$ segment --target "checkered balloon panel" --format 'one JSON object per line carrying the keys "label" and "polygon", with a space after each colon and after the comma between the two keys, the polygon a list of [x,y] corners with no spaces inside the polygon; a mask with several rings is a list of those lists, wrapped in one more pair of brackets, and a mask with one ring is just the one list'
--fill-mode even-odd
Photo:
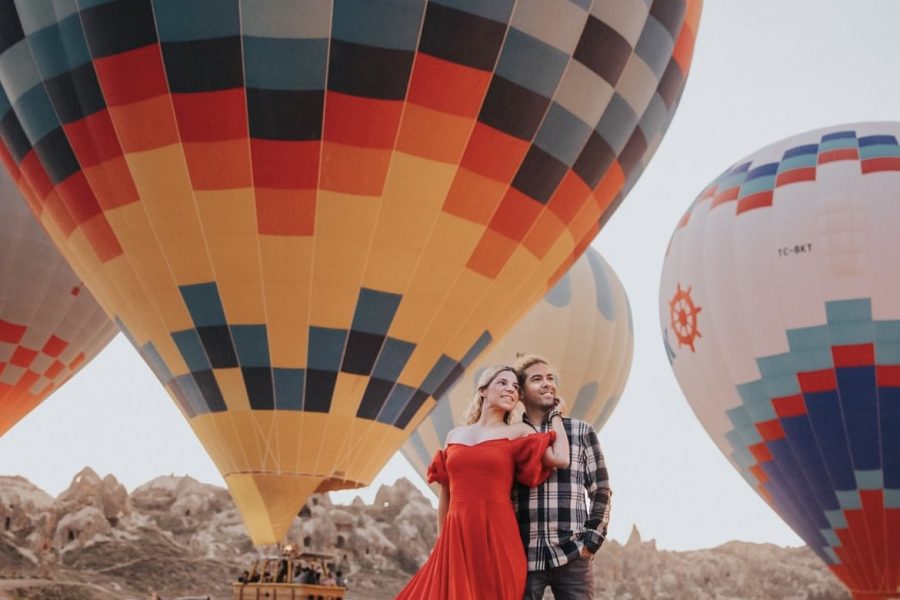
{"label": "checkered balloon panel", "polygon": [[687,75],[700,12],[700,0],[500,0],[489,2],[466,0],[60,0],[53,3],[0,1],[0,136],[40,219],[59,239],[66,257],[153,369],[223,473],[255,540],[278,541],[308,493],[367,484],[464,370],[558,280],[594,237],[646,165],[674,114]]}
{"label": "checkered balloon panel", "polygon": [[117,333],[117,329],[65,261],[33,214],[15,186],[16,165],[6,164],[13,176],[0,170],[0,436],[6,432],[100,352]]}

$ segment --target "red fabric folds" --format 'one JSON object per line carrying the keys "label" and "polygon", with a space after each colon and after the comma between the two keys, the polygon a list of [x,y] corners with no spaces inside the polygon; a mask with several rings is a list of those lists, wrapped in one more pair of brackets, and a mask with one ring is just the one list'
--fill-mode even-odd
{"label": "red fabric folds", "polygon": [[548,478],[553,469],[543,464],[542,460],[547,448],[555,441],[556,434],[553,430],[545,433],[526,436],[513,441],[514,447],[514,458],[516,466],[515,480],[530,487],[536,487]]}
{"label": "red fabric folds", "polygon": [[519,600],[523,597],[526,574],[526,559],[510,497],[513,479],[529,485],[536,485],[544,481],[552,471],[541,463],[545,451],[555,438],[553,431],[530,435],[512,440],[505,438],[489,440],[473,445],[449,444],[446,450],[437,452],[428,470],[429,482],[449,483],[450,499],[447,516],[430,557],[397,598],[401,600],[482,600],[488,598],[499,600]]}
{"label": "red fabric folds", "polygon": [[433,459],[427,470],[427,479],[428,483],[437,483],[442,484],[447,483],[448,477],[444,454],[443,450],[438,450],[435,454]]}

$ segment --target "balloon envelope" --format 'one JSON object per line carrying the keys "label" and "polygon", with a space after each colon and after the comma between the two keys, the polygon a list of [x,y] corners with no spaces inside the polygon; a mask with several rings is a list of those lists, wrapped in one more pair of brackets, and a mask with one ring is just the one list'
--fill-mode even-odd
{"label": "balloon envelope", "polygon": [[427,481],[427,468],[435,452],[444,447],[448,431],[461,424],[461,416],[472,400],[483,368],[499,364],[512,365],[518,356],[537,354],[548,360],[558,371],[560,384],[558,392],[566,402],[565,414],[590,422],[597,431],[603,426],[616,406],[627,381],[633,355],[633,333],[630,308],[624,288],[613,270],[597,251],[590,247],[550,291],[472,367],[447,392],[401,448],[401,452],[421,477]]}
{"label": "balloon envelope", "polygon": [[700,11],[700,0],[599,2],[533,1],[310,0],[301,2],[177,0],[3,2],[0,71],[3,139],[35,197],[35,209],[86,283],[155,370],[224,476],[256,543],[278,542],[309,493],[368,483],[458,375],[574,262],[644,168],[672,117],[687,73]]}
{"label": "balloon envelope", "polygon": [[860,123],[813,131],[776,143],[736,163],[701,193],[675,229],[664,264],[659,305],[664,340],[676,377],[700,421],[732,464],[859,598],[889,597],[898,591],[900,556],[900,240],[896,233],[900,224],[900,123]]}
{"label": "balloon envelope", "polygon": [[21,196],[9,174],[0,167],[0,436],[7,431],[99,353],[117,333],[116,328],[62,257]]}

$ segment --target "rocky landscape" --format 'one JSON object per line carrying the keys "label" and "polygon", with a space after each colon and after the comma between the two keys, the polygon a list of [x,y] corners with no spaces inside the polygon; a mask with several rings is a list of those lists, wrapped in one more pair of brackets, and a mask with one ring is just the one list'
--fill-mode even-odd
{"label": "rocky landscape", "polygon": [[[56,499],[19,477],[0,477],[0,599],[83,600],[147,599],[154,591],[165,600],[182,597],[230,599],[231,581],[261,555],[245,534],[238,514],[226,490],[185,477],[159,477],[129,493],[112,475],[101,478],[90,469],[84,469]],[[625,544],[609,540],[594,559],[598,599],[846,599],[850,597],[823,564],[807,549],[732,542],[713,549],[688,552],[659,551],[653,541],[643,541],[635,528]],[[357,498],[350,506],[333,505],[327,495],[314,495],[301,510],[288,535],[288,542],[309,550],[334,554],[334,566],[349,575],[348,599],[391,599],[424,560],[436,538],[435,512],[428,500],[409,482],[402,479],[392,486],[381,487],[372,506]]]}

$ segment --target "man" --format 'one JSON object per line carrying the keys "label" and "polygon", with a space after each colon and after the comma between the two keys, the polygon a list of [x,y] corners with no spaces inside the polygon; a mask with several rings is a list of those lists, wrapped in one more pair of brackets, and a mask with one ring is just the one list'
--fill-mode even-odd
{"label": "man", "polygon": [[[580,420],[563,417],[563,424],[570,443],[570,468],[555,470],[546,482],[532,489],[517,483],[513,490],[513,499],[528,562],[525,600],[540,600],[549,585],[556,600],[585,600],[594,598],[592,559],[606,537],[611,495],[605,463],[597,435],[592,426]],[[529,355],[517,360],[515,367],[518,375],[522,399],[525,409],[524,422],[540,432],[551,430],[550,420],[558,410],[560,401],[557,395],[558,376],[552,366],[539,356]],[[590,508],[586,501],[586,494],[590,501]]]}

